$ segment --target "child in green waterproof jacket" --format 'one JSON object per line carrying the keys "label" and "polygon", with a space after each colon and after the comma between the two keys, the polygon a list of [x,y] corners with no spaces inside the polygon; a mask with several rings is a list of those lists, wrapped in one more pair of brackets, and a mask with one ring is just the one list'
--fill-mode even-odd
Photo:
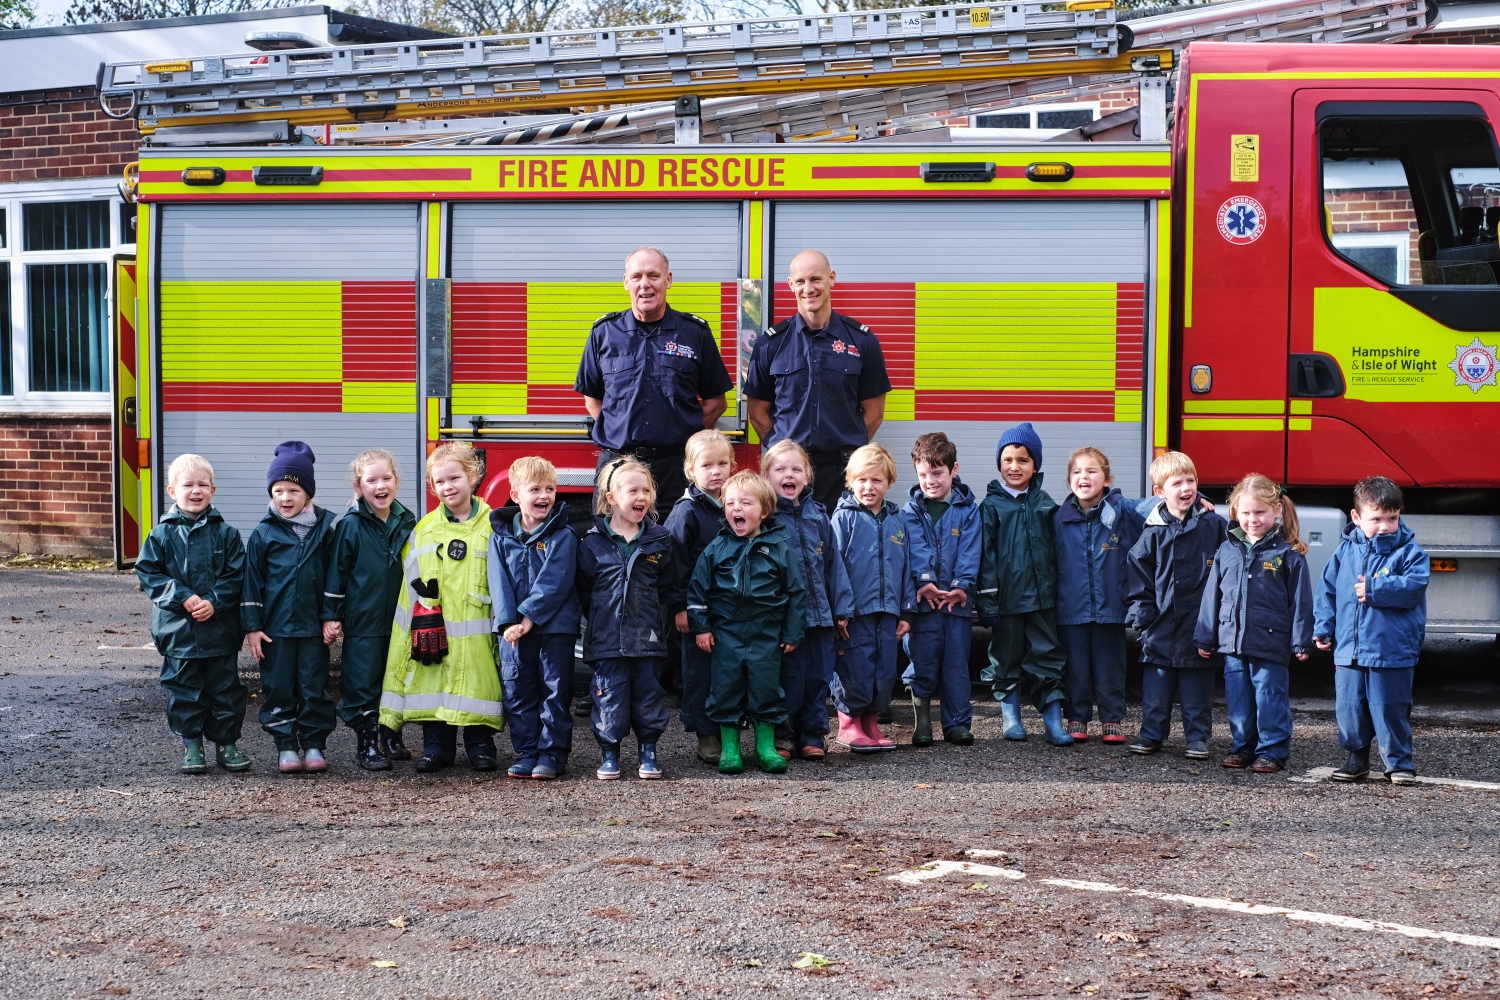
{"label": "child in green waterproof jacket", "polygon": [[140,584],[153,603],[152,634],[156,649],[164,656],[160,679],[166,693],[168,724],[183,741],[182,773],[201,774],[207,771],[202,742],[205,736],[216,744],[217,764],[228,771],[244,771],[252,764],[237,747],[249,694],[238,673],[237,658],[243,639],[238,616],[246,553],[239,532],[225,522],[211,503],[215,490],[213,468],[203,457],[187,453],[174,460],[167,471],[167,493],[175,502],[147,537],[134,567]]}
{"label": "child in green waterproof jacket", "polygon": [[280,773],[322,773],[327,767],[323,751],[335,724],[334,706],[326,691],[329,673],[329,646],[338,633],[337,622],[325,621],[323,596],[333,539],[334,515],[311,502],[315,494],[314,453],[303,441],[288,441],[278,445],[266,477],[271,509],[251,533],[246,546],[246,569],[240,615],[252,654],[260,665],[262,685],[261,727],[275,739]]}
{"label": "child in green waterproof jacket", "polygon": [[717,769],[724,773],[739,773],[743,768],[740,732],[747,720],[754,724],[756,764],[769,773],[783,773],[789,765],[775,750],[775,727],[788,717],[780,682],[782,655],[792,652],[803,639],[806,626],[806,589],[790,547],[788,531],[770,516],[777,502],[769,483],[747,470],[728,479],[723,492],[727,524],[703,552],[695,567],[687,592],[687,610],[698,648],[713,657],[707,717],[721,726],[721,750]]}
{"label": "child in green waterproof jacket", "polygon": [[351,465],[356,499],[335,524],[333,547],[325,590],[326,617],[340,625],[343,645],[338,716],[358,735],[357,765],[367,770],[389,770],[391,759],[411,759],[399,730],[379,726],[379,707],[393,621],[402,585],[402,550],[416,523],[416,517],[396,499],[400,481],[395,459],[387,450],[373,449],[360,454]]}
{"label": "child in green waterproof jacket", "polygon": [[985,676],[1001,704],[1005,739],[1023,740],[1027,737],[1020,716],[1021,680],[1029,681],[1031,700],[1044,719],[1048,741],[1057,746],[1074,745],[1062,719],[1064,654],[1055,621],[1057,568],[1052,519],[1057,503],[1042,489],[1042,444],[1031,423],[1022,423],[1004,432],[997,446],[997,463],[1002,479],[991,482],[980,510],[983,535],[977,613],[994,629]]}

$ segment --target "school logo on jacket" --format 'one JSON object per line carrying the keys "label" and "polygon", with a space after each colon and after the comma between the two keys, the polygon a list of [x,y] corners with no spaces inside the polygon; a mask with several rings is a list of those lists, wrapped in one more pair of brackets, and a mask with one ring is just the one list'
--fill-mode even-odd
{"label": "school logo on jacket", "polygon": [[1262,566],[1263,570],[1274,572],[1279,571],[1282,567],[1284,558],[1278,555],[1269,560],[1263,562]]}
{"label": "school logo on jacket", "polygon": [[890,542],[899,545],[904,545],[904,531],[898,530],[896,533],[890,536]]}
{"label": "school logo on jacket", "polygon": [[544,539],[535,543],[535,549],[540,553],[545,554],[547,547],[547,543]]}
{"label": "school logo on jacket", "polygon": [[461,539],[452,539],[447,548],[447,554],[449,558],[455,561],[461,561],[467,556],[467,543]]}
{"label": "school logo on jacket", "polygon": [[951,536],[957,537],[961,536],[961,529],[957,527],[952,527],[950,531]]}
{"label": "school logo on jacket", "polygon": [[659,553],[648,553],[643,556],[647,562],[654,565],[658,563],[659,559]]}

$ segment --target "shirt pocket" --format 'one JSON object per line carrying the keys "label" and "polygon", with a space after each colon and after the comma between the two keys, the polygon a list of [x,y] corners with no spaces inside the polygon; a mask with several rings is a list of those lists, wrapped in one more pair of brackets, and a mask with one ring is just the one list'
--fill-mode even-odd
{"label": "shirt pocket", "polygon": [[863,363],[861,358],[841,352],[830,352],[823,361],[822,374],[825,380],[836,383],[842,381],[852,380],[857,382],[862,372]]}
{"label": "shirt pocket", "polygon": [[600,367],[606,391],[612,394],[618,391],[625,391],[633,387],[638,380],[641,363],[639,358],[628,355],[618,355],[601,358]]}
{"label": "shirt pocket", "polygon": [[810,389],[808,366],[805,359],[792,351],[786,351],[774,358],[770,365],[770,373],[775,383],[778,402],[783,400],[790,404],[795,404],[804,400]]}
{"label": "shirt pocket", "polygon": [[694,359],[668,354],[656,354],[654,376],[665,393],[672,395],[680,393],[697,397],[697,384],[698,362]]}

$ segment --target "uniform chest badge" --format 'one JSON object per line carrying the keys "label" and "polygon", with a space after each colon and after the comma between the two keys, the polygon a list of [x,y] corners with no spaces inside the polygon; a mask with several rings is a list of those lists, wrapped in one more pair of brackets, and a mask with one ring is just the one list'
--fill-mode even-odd
{"label": "uniform chest badge", "polygon": [[847,344],[841,340],[837,340],[832,344],[832,349],[835,353],[846,354],[851,357],[860,358],[860,353],[856,347],[852,344]]}
{"label": "uniform chest badge", "polygon": [[898,532],[890,536],[890,542],[899,545],[904,545],[904,532]]}
{"label": "uniform chest badge", "polygon": [[660,353],[671,356],[680,357],[691,360],[696,360],[698,356],[694,350],[689,345],[677,343],[676,341],[669,341],[660,348]]}
{"label": "uniform chest badge", "polygon": [[535,548],[538,552],[545,554],[547,546],[546,540],[536,542]]}
{"label": "uniform chest badge", "polygon": [[468,548],[466,542],[461,539],[452,539],[447,548],[447,554],[450,559],[456,561],[461,561],[466,557]]}

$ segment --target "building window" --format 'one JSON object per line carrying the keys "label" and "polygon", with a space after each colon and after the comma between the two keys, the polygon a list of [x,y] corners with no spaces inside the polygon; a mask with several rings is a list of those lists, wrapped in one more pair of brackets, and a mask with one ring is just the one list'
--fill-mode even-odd
{"label": "building window", "polygon": [[103,201],[82,201],[33,204],[23,205],[24,251],[60,251],[102,249],[110,247],[110,203]]}
{"label": "building window", "polygon": [[96,412],[108,409],[111,380],[110,317],[110,273],[114,256],[122,250],[129,254],[136,239],[130,221],[134,214],[117,196],[114,179],[99,178],[85,182],[55,182],[0,185],[0,410],[35,412]]}
{"label": "building window", "polygon": [[106,374],[109,352],[106,344],[107,266],[102,263],[67,263],[26,266],[30,370],[29,388],[35,392],[103,392],[109,390]]}
{"label": "building window", "polygon": [[970,129],[960,129],[953,137],[972,141],[1013,139],[1026,140],[1043,139],[1081,127],[1099,119],[1101,106],[1096,102],[1074,102],[1061,104],[1035,105],[970,115]]}

